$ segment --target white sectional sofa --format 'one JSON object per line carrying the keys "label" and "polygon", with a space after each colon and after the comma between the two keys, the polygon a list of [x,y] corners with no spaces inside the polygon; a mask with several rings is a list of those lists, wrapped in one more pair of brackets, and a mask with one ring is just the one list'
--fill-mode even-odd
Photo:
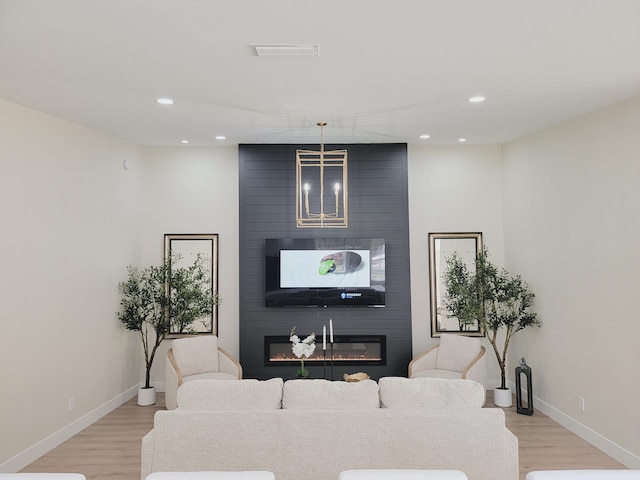
{"label": "white sectional sofa", "polygon": [[558,470],[536,471],[529,472],[526,476],[526,480],[640,480],[640,470],[610,470],[602,469],[600,470]]}
{"label": "white sectional sofa", "polygon": [[178,408],[170,411],[157,411],[153,429],[142,440],[142,480],[152,472],[217,471],[271,471],[277,480],[337,480],[341,471],[375,469],[425,469],[462,471],[471,480],[518,480],[518,439],[506,428],[503,410],[484,407],[484,388],[472,380],[416,379],[385,377],[376,382],[372,380],[351,383],[320,380],[283,380],[191,381],[178,389]]}

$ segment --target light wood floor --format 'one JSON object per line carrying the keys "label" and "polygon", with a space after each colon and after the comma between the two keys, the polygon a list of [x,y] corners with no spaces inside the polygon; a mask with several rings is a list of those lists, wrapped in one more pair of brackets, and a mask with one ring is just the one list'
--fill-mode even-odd
{"label": "light wood floor", "polygon": [[[140,480],[140,450],[141,438],[152,429],[154,412],[165,407],[163,394],[158,394],[158,403],[150,407],[139,407],[134,399],[128,402],[48,453],[22,470],[24,472],[65,472],[82,473],[90,480]],[[517,415],[515,407],[505,409],[507,426],[519,439],[520,480],[531,470],[592,468],[611,469],[625,469],[622,465],[536,410],[532,416]],[[489,391],[487,405],[492,405]]]}

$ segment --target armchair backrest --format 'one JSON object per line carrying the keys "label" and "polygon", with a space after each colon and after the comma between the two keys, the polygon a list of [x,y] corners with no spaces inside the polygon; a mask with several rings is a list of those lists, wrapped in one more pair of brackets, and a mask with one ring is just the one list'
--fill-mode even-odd
{"label": "armchair backrest", "polygon": [[480,353],[482,345],[479,339],[460,335],[449,335],[441,335],[440,342],[437,353],[436,365],[436,369],[440,369],[459,372],[463,371],[476,356]]}
{"label": "armchair backrest", "polygon": [[218,337],[214,335],[196,335],[198,336],[180,338],[173,340],[172,345],[173,356],[183,376],[188,376],[203,373],[219,371]]}

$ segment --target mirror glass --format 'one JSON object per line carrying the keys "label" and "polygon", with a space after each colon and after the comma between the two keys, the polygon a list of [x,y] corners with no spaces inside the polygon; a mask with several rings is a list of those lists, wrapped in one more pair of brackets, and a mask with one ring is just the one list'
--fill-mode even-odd
{"label": "mirror glass", "polygon": [[[166,259],[172,255],[176,256],[174,262],[175,265],[181,267],[188,267],[193,265],[199,255],[203,258],[207,266],[210,280],[210,285],[207,287],[211,289],[212,294],[218,291],[218,234],[165,234],[165,241],[164,250]],[[214,305],[211,312],[208,316],[198,319],[192,324],[192,328],[195,333],[211,333],[217,336],[217,324],[218,306]],[[171,336],[178,336],[185,332],[171,331]]]}
{"label": "mirror glass", "polygon": [[475,256],[482,251],[482,233],[429,233],[429,263],[430,285],[431,337],[438,337],[444,333],[460,334],[470,336],[485,336],[477,321],[475,323],[461,326],[457,318],[451,316],[444,305],[446,294],[444,283],[444,276],[447,259],[455,252],[467,265],[470,272],[475,272]]}

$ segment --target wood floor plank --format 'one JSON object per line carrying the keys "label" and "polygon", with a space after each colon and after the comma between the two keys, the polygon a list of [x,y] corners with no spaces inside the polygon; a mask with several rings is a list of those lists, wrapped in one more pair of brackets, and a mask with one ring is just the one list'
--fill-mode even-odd
{"label": "wood floor plank", "polygon": [[[164,394],[158,394],[158,404],[140,408],[134,398],[23,469],[22,472],[71,472],[84,474],[88,480],[140,480],[140,463],[141,439],[153,426],[153,417],[156,411],[164,408]],[[626,469],[623,465],[564,428],[548,417],[537,411],[531,416],[517,414],[515,407],[504,408],[507,426],[519,439],[520,480],[524,480],[526,473],[533,470],[562,469]],[[492,405],[491,392],[487,392],[487,407]]]}

